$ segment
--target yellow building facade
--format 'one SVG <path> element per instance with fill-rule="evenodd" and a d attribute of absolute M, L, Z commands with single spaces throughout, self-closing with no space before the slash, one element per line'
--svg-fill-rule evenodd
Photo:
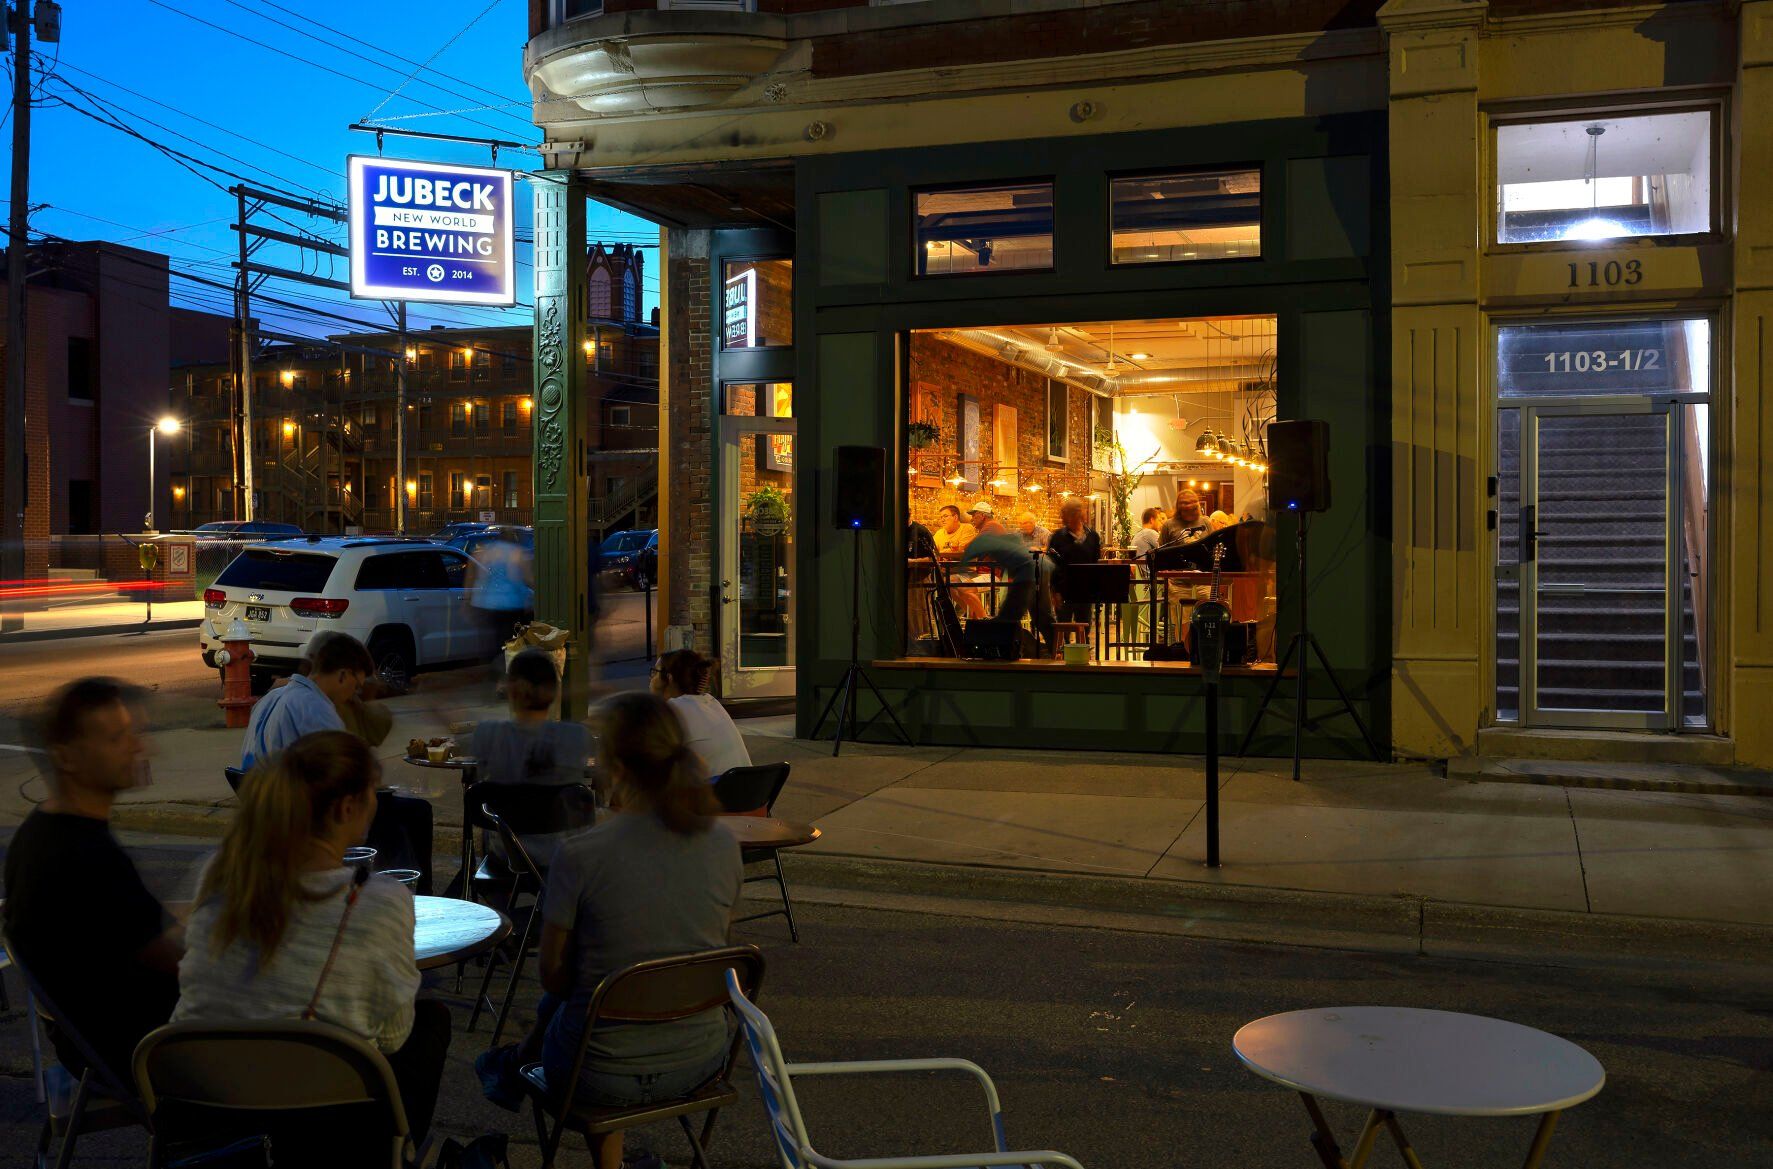
<path fill-rule="evenodd" d="M 719 491 L 722 430 L 798 437 L 790 488 L 812 505 L 796 513 L 798 668 L 779 675 L 805 715 L 822 699 L 847 620 L 818 606 L 818 589 L 842 591 L 844 560 L 817 523 L 832 442 L 879 444 L 902 467 L 912 390 L 897 354 L 919 328 L 1268 312 L 1277 320 L 1278 418 L 1337 415 L 1339 549 L 1315 553 L 1311 606 L 1341 679 L 1392 754 L 1408 757 L 1523 756 L 1773 765 L 1773 731 L 1760 713 L 1773 682 L 1773 588 L 1764 583 L 1773 489 L 1773 423 L 1764 414 L 1773 300 L 1773 0 L 1625 4 L 1596 0 L 1397 0 L 1269 6 L 1258 28 L 1207 2 L 1007 0 L 876 6 L 759 0 L 717 14 L 634 0 L 610 0 L 594 18 L 536 17 L 525 58 L 547 168 L 577 190 L 648 216 L 664 226 L 660 626 L 726 659 L 722 550 L 741 514 Z M 1117 267 L 1096 245 L 1109 183 L 1118 175 L 1239 163 L 1262 171 L 1262 265 Z M 981 276 L 976 297 L 914 268 L 911 211 L 920 190 L 1050 177 L 1058 184 L 1057 247 L 1046 275 Z M 1195 749 L 1141 680 L 1090 677 L 1074 695 L 1038 692 L 1012 674 L 945 672 L 952 708 L 1026 736 L 1027 711 L 1096 712 L 1058 746 L 1136 728 L 1158 749 Z M 728 349 L 709 292 L 733 263 L 792 259 L 794 342 L 763 355 Z M 796 382 L 792 421 L 724 418 L 728 384 Z M 883 586 L 866 650 L 878 660 L 904 653 L 903 598 Z M 1234 723 L 1256 703 L 1233 689 Z"/>

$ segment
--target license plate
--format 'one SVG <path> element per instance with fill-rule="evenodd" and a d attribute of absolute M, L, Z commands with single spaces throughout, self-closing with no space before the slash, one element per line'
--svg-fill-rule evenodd
<path fill-rule="evenodd" d="M 248 621 L 268 622 L 271 618 L 271 612 L 269 606 L 254 606 L 248 605 L 245 611 L 245 616 Z"/>

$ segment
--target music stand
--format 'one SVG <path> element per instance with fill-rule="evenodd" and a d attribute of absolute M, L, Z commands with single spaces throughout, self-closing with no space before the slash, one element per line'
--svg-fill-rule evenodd
<path fill-rule="evenodd" d="M 860 589 L 859 540 L 861 526 L 859 522 L 851 524 L 852 540 L 852 627 L 850 663 L 842 682 L 834 692 L 816 723 L 811 738 L 817 739 L 826 719 L 830 715 L 840 696 L 844 700 L 834 730 L 834 758 L 838 755 L 845 737 L 846 719 L 849 728 L 848 737 L 853 741 L 858 739 L 884 712 L 892 722 L 901 743 L 908 747 L 913 745 L 909 736 L 881 693 L 866 673 L 859 661 L 859 593 Z M 881 709 L 858 729 L 856 724 L 858 683 L 865 685 L 874 695 Z"/>
<path fill-rule="evenodd" d="M 1245 756 L 1264 717 L 1270 713 L 1269 707 L 1289 662 L 1297 651 L 1299 657 L 1293 718 L 1293 781 L 1301 779 L 1302 732 L 1307 723 L 1315 727 L 1322 719 L 1307 719 L 1305 713 L 1308 664 L 1307 651 L 1314 655 L 1331 682 L 1342 705 L 1342 712 L 1352 718 L 1372 756 L 1377 760 L 1381 753 L 1348 695 L 1343 689 L 1308 623 L 1307 552 L 1310 511 L 1301 511 L 1298 516 L 1297 553 L 1298 626 L 1290 640 L 1240 746 L 1238 756 Z"/>
<path fill-rule="evenodd" d="M 1106 621 L 1100 607 L 1122 605 L 1129 602 L 1131 594 L 1131 561 L 1101 561 L 1069 565 L 1066 569 L 1067 588 L 1076 596 L 1067 595 L 1068 603 L 1084 603 L 1091 606 L 1092 620 L 1097 632 L 1096 644 L 1098 660 L 1105 660 Z"/>

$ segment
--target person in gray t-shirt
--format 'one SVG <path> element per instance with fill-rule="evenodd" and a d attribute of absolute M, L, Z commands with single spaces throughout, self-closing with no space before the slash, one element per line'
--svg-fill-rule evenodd
<path fill-rule="evenodd" d="M 666 702 L 651 693 L 624 693 L 607 701 L 599 729 L 601 761 L 611 774 L 615 814 L 563 843 L 553 859 L 543 900 L 540 976 L 546 992 L 537 1008 L 537 1028 L 522 1043 L 485 1052 L 475 1063 L 488 1099 L 515 1111 L 523 1099 L 516 1069 L 539 1058 L 550 1082 L 557 1085 L 572 1074 L 592 993 L 605 977 L 639 961 L 723 947 L 741 887 L 743 871 L 738 841 L 717 819 L 718 805 Z M 690 1092 L 719 1071 L 730 1041 L 721 1007 L 671 1023 L 604 1025 L 590 1036 L 578 1093 L 581 1103 L 622 1107 Z M 621 1164 L 621 1134 L 604 1137 L 598 1164 Z"/>
<path fill-rule="evenodd" d="M 552 721 L 549 717 L 559 693 L 559 680 L 551 657 L 542 650 L 531 648 L 516 654 L 507 668 L 507 692 L 512 718 L 484 720 L 475 727 L 469 751 L 479 763 L 478 779 L 489 782 L 512 784 L 522 783 L 563 785 L 583 782 L 590 753 L 590 736 L 582 724 Z"/>

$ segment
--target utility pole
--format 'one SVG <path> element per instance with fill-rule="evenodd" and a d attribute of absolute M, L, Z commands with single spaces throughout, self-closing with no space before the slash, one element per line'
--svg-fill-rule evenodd
<path fill-rule="evenodd" d="M 250 312 L 251 273 L 248 267 L 249 251 L 247 234 L 243 231 L 239 233 L 239 265 L 237 298 L 237 320 L 240 350 L 238 359 L 241 412 L 237 430 L 241 470 L 241 492 L 236 509 L 236 518 L 247 520 L 255 518 L 254 500 L 253 385 L 252 353 L 253 341 Z M 246 194 L 243 188 L 236 188 L 238 223 L 244 225 L 247 221 Z"/>
<path fill-rule="evenodd" d="M 4 472 L 3 495 L 4 528 L 0 535 L 0 579 L 19 582 L 26 574 L 24 517 L 27 495 L 26 389 L 28 222 L 28 173 L 30 146 L 31 0 L 17 0 L 6 15 L 14 41 L 13 80 L 13 131 L 7 275 L 8 297 Z M 22 618 L 15 613 L 0 614 L 0 630 L 12 631 L 22 627 Z"/>
<path fill-rule="evenodd" d="M 395 424 L 396 446 L 395 486 L 397 531 L 404 536 L 408 525 L 406 480 L 407 472 L 407 376 L 408 362 L 407 305 L 404 300 L 397 302 L 396 403 Z"/>

